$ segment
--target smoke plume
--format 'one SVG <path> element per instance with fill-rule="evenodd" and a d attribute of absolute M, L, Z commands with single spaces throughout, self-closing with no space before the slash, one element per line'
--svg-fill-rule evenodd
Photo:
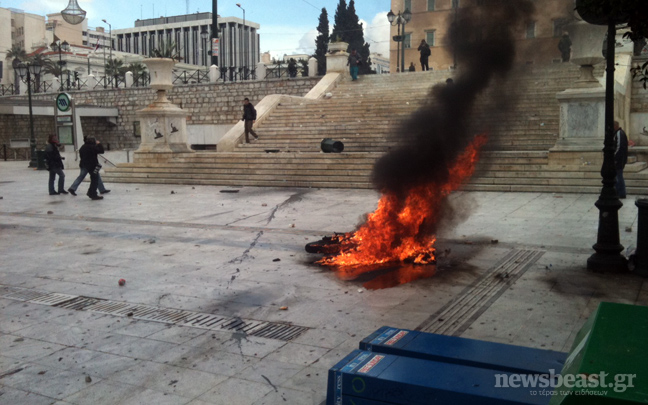
<path fill-rule="evenodd" d="M 484 92 L 492 84 L 503 79 L 513 66 L 515 54 L 515 35 L 521 36 L 520 27 L 528 21 L 533 13 L 533 4 L 528 0 L 483 0 L 478 7 L 465 7 L 458 10 L 457 16 L 450 15 L 448 48 L 456 57 L 458 70 L 451 84 L 442 83 L 433 87 L 424 106 L 414 113 L 393 135 L 399 141 L 398 145 L 376 163 L 372 173 L 374 186 L 385 194 L 394 194 L 403 200 L 412 188 L 431 183 L 444 184 L 449 176 L 449 170 L 455 160 L 477 134 L 484 132 L 492 139 L 497 129 L 479 128 L 474 121 L 475 102 L 479 99 L 480 111 L 489 110 L 491 118 L 506 114 L 506 107 L 513 99 L 513 94 L 501 94 L 496 86 Z"/>

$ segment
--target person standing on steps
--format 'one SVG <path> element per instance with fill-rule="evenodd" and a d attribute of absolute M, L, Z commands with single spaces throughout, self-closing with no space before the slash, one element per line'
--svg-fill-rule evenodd
<path fill-rule="evenodd" d="M 80 165 L 80 173 L 79 175 L 68 190 L 71 195 L 76 196 L 76 191 L 79 186 L 89 172 L 85 168 Z M 98 178 L 98 190 L 100 194 L 108 194 L 111 190 L 106 189 L 101 178 L 100 174 L 97 174 Z M 84 143 L 87 139 L 87 137 L 84 137 Z"/>
<path fill-rule="evenodd" d="M 361 63 L 360 58 L 355 49 L 354 48 L 348 58 L 348 61 L 347 66 L 350 66 L 350 72 L 352 79 L 352 81 L 356 81 L 358 78 L 359 66 Z"/>
<path fill-rule="evenodd" d="M 624 199 L 626 198 L 626 190 L 625 181 L 623 175 L 624 168 L 627 162 L 628 154 L 628 139 L 626 134 L 620 126 L 618 121 L 614 121 L 614 132 L 615 130 L 614 141 L 616 146 L 615 153 L 615 166 L 617 173 L 617 175 L 615 187 L 619 198 Z"/>
<path fill-rule="evenodd" d="M 409 72 L 415 72 L 415 67 L 414 62 L 411 62 L 411 63 L 409 67 Z"/>
<path fill-rule="evenodd" d="M 245 137 L 246 143 L 250 143 L 249 136 L 250 132 L 254 137 L 255 139 L 259 139 L 256 133 L 253 129 L 253 125 L 256 120 L 257 116 L 256 108 L 250 103 L 249 98 L 246 97 L 243 102 L 244 105 L 242 121 L 244 121 L 245 129 Z"/>
<path fill-rule="evenodd" d="M 428 59 L 429 61 L 429 56 L 431 55 L 431 51 L 430 47 L 425 40 L 426 39 L 422 39 L 420 44 L 418 48 L 418 50 L 420 53 L 420 61 L 422 68 L 423 72 L 429 70 Z"/>
<path fill-rule="evenodd" d="M 50 195 L 68 194 L 66 193 L 64 186 L 65 175 L 63 170 L 64 166 L 62 161 L 63 159 L 58 148 L 60 146 L 57 135 L 53 134 L 48 137 L 48 142 L 45 148 L 45 160 L 47 169 L 49 172 L 49 179 L 48 186 Z M 58 191 L 55 190 L 54 183 L 56 175 L 58 175 Z"/>
<path fill-rule="evenodd" d="M 80 161 L 80 167 L 87 170 L 90 175 L 90 186 L 87 193 L 88 197 L 94 200 L 100 200 L 104 197 L 97 195 L 98 178 L 98 174 L 101 167 L 98 161 L 98 155 L 104 153 L 104 150 L 100 142 L 91 137 L 87 137 L 84 145 L 79 149 Z"/>
<path fill-rule="evenodd" d="M 570 61 L 572 42 L 569 37 L 569 33 L 565 31 L 562 36 L 558 44 L 558 48 L 561 54 L 562 62 L 568 62 Z"/>

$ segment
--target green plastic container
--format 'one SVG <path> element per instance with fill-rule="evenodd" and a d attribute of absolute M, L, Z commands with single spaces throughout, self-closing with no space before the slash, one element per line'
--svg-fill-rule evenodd
<path fill-rule="evenodd" d="M 550 405 L 564 405 L 581 404 L 585 405 L 616 404 L 648 404 L 648 319 L 648 307 L 614 303 L 602 302 L 578 333 L 561 374 L 562 384 L 557 380 Z"/>

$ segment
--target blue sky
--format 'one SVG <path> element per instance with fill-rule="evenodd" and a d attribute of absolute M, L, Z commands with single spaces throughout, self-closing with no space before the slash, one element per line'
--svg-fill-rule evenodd
<path fill-rule="evenodd" d="M 339 0 L 218 0 L 218 14 L 222 16 L 233 16 L 242 17 L 242 11 L 235 5 L 239 1 L 246 12 L 246 19 L 261 24 L 261 52 L 269 51 L 275 56 L 297 53 L 312 53 L 314 46 L 315 30 L 322 7 L 326 8 L 329 14 L 329 19 L 332 29 L 335 11 Z M 135 19 L 186 14 L 187 6 L 186 1 L 169 0 L 78 0 L 82 9 L 87 10 L 88 27 L 106 26 L 100 20 L 105 19 L 112 24 L 113 29 L 133 27 Z M 386 16 L 390 6 L 390 0 L 358 0 L 355 5 L 359 17 L 365 24 L 365 40 L 370 43 L 372 51 L 380 51 L 385 54 L 388 49 L 389 27 Z M 68 0 L 0 0 L 0 7 L 21 9 L 33 13 L 42 15 L 60 11 L 67 6 Z M 189 13 L 212 11 L 212 0 L 189 0 Z"/>

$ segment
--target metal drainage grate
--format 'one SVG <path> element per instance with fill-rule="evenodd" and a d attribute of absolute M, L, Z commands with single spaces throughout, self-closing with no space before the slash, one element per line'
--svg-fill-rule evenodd
<path fill-rule="evenodd" d="M 9 287 L 5 287 L 0 291 L 0 295 L 4 298 L 16 300 L 21 301 L 28 301 L 36 299 L 50 294 L 49 292 L 45 292 L 34 290 L 21 288 Z"/>
<path fill-rule="evenodd" d="M 66 294 L 55 293 L 51 293 L 36 298 L 28 301 L 28 302 L 32 303 L 52 306 L 59 305 L 77 298 L 77 296 Z"/>
<path fill-rule="evenodd" d="M 228 317 L 176 309 L 163 308 L 152 306 L 112 301 L 98 298 L 46 292 L 0 285 L 0 297 L 16 300 L 74 310 L 83 310 L 118 316 L 131 316 L 136 319 L 148 321 L 167 323 L 212 330 L 224 330 L 245 333 L 246 335 L 285 341 L 291 341 L 305 332 L 310 328 L 282 323 L 242 319 L 237 317 Z"/>

